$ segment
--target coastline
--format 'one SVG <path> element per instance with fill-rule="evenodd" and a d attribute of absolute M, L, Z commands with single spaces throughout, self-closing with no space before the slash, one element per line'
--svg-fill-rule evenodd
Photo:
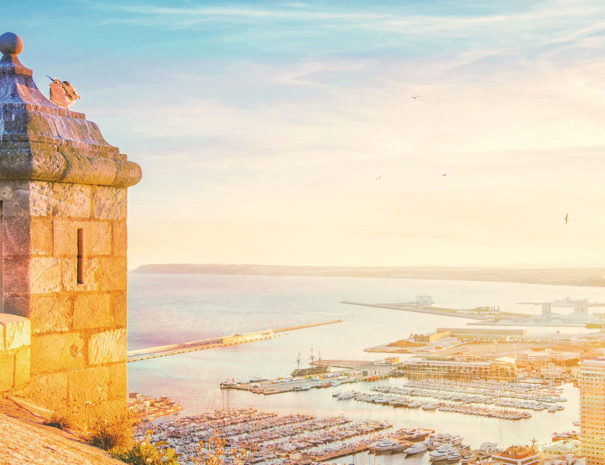
<path fill-rule="evenodd" d="M 140 274 L 199 274 L 261 276 L 292 276 L 346 278 L 413 279 L 493 282 L 592 287 L 605 287 L 605 268 L 588 267 L 568 268 L 502 268 L 480 267 L 354 267 L 332 266 L 298 266 L 242 264 L 145 264 L 130 272 Z"/>

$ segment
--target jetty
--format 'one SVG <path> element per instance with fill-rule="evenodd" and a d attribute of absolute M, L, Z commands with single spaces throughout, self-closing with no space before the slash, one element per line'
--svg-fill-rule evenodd
<path fill-rule="evenodd" d="M 459 309 L 440 307 L 413 302 L 405 303 L 365 303 L 346 301 L 342 301 L 343 304 L 367 307 L 411 312 L 431 314 L 476 320 L 489 320 L 504 314 L 509 317 L 518 316 L 523 316 L 522 314 L 508 313 L 501 313 L 498 308 L 490 307 L 479 307 L 467 309 Z"/>
<path fill-rule="evenodd" d="M 482 306 L 473 308 L 459 309 L 434 306 L 430 296 L 420 296 L 416 301 L 404 303 L 366 303 L 346 301 L 341 301 L 342 304 L 392 310 L 438 315 L 473 320 L 469 325 L 494 326 L 535 326 L 548 327 L 552 326 L 577 327 L 586 327 L 598 329 L 605 328 L 605 314 L 593 314 L 589 312 L 590 307 L 604 307 L 605 303 L 591 302 L 587 299 L 572 299 L 568 297 L 558 300 L 543 302 L 519 302 L 519 304 L 541 306 L 542 310 L 540 314 L 510 312 L 503 312 L 497 307 Z M 573 313 L 552 313 L 552 307 L 568 307 L 573 308 Z"/>
<path fill-rule="evenodd" d="M 287 332 L 316 327 L 335 324 L 344 322 L 341 320 L 332 320 L 330 321 L 306 324 L 275 329 L 269 329 L 242 334 L 237 334 L 193 341 L 177 344 L 157 346 L 147 348 L 128 351 L 127 362 L 134 362 L 149 359 L 191 352 L 218 348 L 247 343 L 256 342 L 262 340 L 271 339 Z"/>

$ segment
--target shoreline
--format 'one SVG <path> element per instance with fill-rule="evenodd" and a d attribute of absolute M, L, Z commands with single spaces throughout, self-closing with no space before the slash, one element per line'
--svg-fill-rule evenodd
<path fill-rule="evenodd" d="M 589 287 L 605 287 L 605 268 L 580 267 L 576 268 L 501 268 L 479 267 L 360 267 L 316 266 L 249 265 L 213 264 L 146 264 L 129 272 L 139 274 L 193 274 L 216 275 L 253 276 L 323 277 L 328 278 L 357 278 L 402 279 L 491 282 Z"/>

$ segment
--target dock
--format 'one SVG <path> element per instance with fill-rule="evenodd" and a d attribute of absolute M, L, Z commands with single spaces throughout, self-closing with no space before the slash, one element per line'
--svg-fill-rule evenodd
<path fill-rule="evenodd" d="M 343 304 L 402 311 L 431 314 L 476 320 L 487 320 L 503 314 L 499 310 L 487 307 L 480 307 L 468 309 L 457 309 L 442 307 L 437 307 L 430 305 L 426 305 L 415 303 L 363 303 L 346 301 L 342 301 Z M 523 316 L 520 314 L 506 313 L 505 315 L 509 317 L 514 316 Z"/>
<path fill-rule="evenodd" d="M 242 334 L 205 339 L 176 344 L 157 346 L 147 348 L 128 351 L 127 361 L 132 362 L 161 357 L 174 355 L 191 352 L 226 347 L 241 344 L 255 342 L 274 338 L 284 333 L 292 331 L 335 324 L 343 322 L 343 320 L 332 320 L 330 321 L 306 324 L 275 329 L 269 329 Z"/>

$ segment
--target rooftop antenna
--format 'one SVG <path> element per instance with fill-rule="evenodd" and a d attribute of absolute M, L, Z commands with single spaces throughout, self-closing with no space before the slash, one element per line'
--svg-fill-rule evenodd
<path fill-rule="evenodd" d="M 297 369 L 300 370 L 301 355 L 299 351 L 297 358 Z"/>
<path fill-rule="evenodd" d="M 313 348 L 311 348 L 310 353 L 311 366 L 312 364 L 313 366 L 314 361 L 314 357 L 315 359 L 313 352 Z"/>

